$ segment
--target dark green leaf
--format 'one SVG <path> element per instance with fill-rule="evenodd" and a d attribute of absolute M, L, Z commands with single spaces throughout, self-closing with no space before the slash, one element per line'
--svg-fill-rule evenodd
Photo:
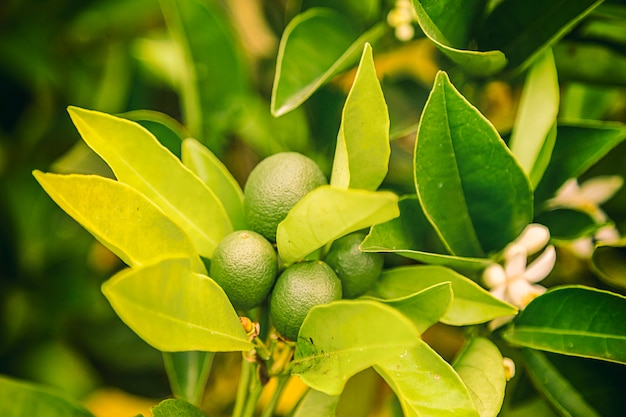
<path fill-rule="evenodd" d="M 215 355 L 213 352 L 187 351 L 182 352 L 162 352 L 163 360 L 172 392 L 175 397 L 186 401 L 191 404 L 200 405 L 205 391 L 209 375 Z"/>
<path fill-rule="evenodd" d="M 162 144 L 178 157 L 181 158 L 181 144 L 182 140 L 190 136 L 190 134 L 185 127 L 180 124 L 177 120 L 166 114 L 160 112 L 149 110 L 135 110 L 118 115 L 124 118 L 137 122 L 149 130 L 159 141 Z"/>
<path fill-rule="evenodd" d="M 600 279 L 615 288 L 626 291 L 626 239 L 621 239 L 620 241 L 609 244 L 599 244 L 596 248 L 592 256 L 592 261 L 593 269 Z"/>
<path fill-rule="evenodd" d="M 585 236 L 589 236 L 602 225 L 597 224 L 595 220 L 587 213 L 581 211 L 570 209 L 558 209 L 544 212 L 536 216 L 534 222 L 545 225 L 549 228 L 551 239 L 555 240 L 568 241 L 575 240 Z"/>
<path fill-rule="evenodd" d="M 154 417 L 206 417 L 206 415 L 199 409 L 193 405 L 183 400 L 177 399 L 167 399 L 150 409 Z"/>
<path fill-rule="evenodd" d="M 504 332 L 505 339 L 512 343 L 526 347 L 569 355 L 593 358 L 626 364 L 626 327 L 624 323 L 626 316 L 626 298 L 620 295 L 605 291 L 579 286 L 554 288 L 533 300 L 516 318 L 511 327 Z"/>

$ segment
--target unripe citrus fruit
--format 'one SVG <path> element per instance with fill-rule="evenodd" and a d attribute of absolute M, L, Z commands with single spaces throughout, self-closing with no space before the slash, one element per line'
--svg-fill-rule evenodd
<path fill-rule="evenodd" d="M 256 232 L 245 230 L 240 230 L 227 235 L 217 246 L 211 261 L 209 274 L 223 289 L 236 310 L 248 310 L 261 304 L 267 297 L 276 279 L 277 273 L 277 257 L 273 246 L 262 236 Z"/>
<path fill-rule="evenodd" d="M 327 184 L 327 179 L 315 161 L 301 154 L 294 152 L 281 152 L 268 157 L 263 160 L 251 171 L 244 187 L 244 211 L 245 219 L 249 227 L 261 234 L 271 241 L 275 241 L 278 224 L 284 219 L 291 208 L 306 194 L 320 185 Z"/>
<path fill-rule="evenodd" d="M 365 237 L 365 233 L 355 232 L 347 235 L 333 242 L 332 246 L 325 258 L 325 262 L 333 269 L 341 281 L 344 298 L 355 298 L 367 292 L 373 285 L 382 272 L 384 258 L 381 253 L 362 252 L 359 248 L 359 246 Z"/>
<path fill-rule="evenodd" d="M 278 278 L 270 297 L 270 317 L 277 331 L 289 340 L 296 340 L 301 326 L 308 312 L 313 306 L 341 299 L 342 294 L 341 283 L 331 268 L 325 263 L 321 261 L 308 261 L 294 264 L 288 267 Z"/>

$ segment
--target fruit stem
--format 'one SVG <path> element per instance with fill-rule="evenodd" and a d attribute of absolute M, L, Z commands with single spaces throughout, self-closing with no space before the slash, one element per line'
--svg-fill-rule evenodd
<path fill-rule="evenodd" d="M 236 399 L 232 417 L 242 417 L 243 415 L 244 407 L 247 400 L 247 396 L 248 390 L 254 367 L 254 364 L 250 362 L 244 357 L 241 362 L 241 367 L 240 378 L 238 386 L 236 395 Z"/>

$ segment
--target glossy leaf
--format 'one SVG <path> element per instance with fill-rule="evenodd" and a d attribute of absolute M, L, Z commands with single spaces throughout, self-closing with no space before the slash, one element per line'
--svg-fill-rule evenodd
<path fill-rule="evenodd" d="M 151 408 L 152 416 L 155 417 L 206 417 L 206 415 L 198 408 L 186 401 L 179 399 L 166 399 L 157 405 Z"/>
<path fill-rule="evenodd" d="M 215 352 L 185 351 L 180 352 L 162 352 L 164 365 L 173 395 L 177 398 L 184 400 L 191 404 L 199 406 L 202 401 L 206 386 L 215 356 Z"/>
<path fill-rule="evenodd" d="M 413 4 L 416 12 L 418 22 L 424 33 L 448 58 L 469 72 L 486 76 L 494 74 L 503 69 L 508 62 L 502 51 L 494 50 L 484 52 L 466 49 L 469 39 L 469 33 L 476 19 L 482 12 L 485 3 L 480 0 L 462 1 L 414 0 Z"/>
<path fill-rule="evenodd" d="M 166 114 L 151 110 L 134 110 L 118 115 L 136 122 L 140 124 L 150 131 L 168 150 L 178 157 L 181 157 L 181 144 L 183 139 L 190 136 L 190 134 L 185 127 L 180 124 L 177 120 Z"/>
<path fill-rule="evenodd" d="M 394 391 L 400 402 L 405 417 L 447 417 L 452 416 L 479 417 L 478 413 L 468 390 L 454 369 L 424 342 L 420 340 L 418 344 L 404 354 L 392 356 L 385 360 L 377 363 L 374 368 L 385 380 Z"/>
<path fill-rule="evenodd" d="M 341 189 L 327 185 L 318 187 L 306 195 L 291 209 L 287 216 L 279 225 L 277 231 L 277 244 L 279 255 L 284 262 L 289 263 L 297 261 L 326 244 L 344 235 L 388 220 L 398 215 L 397 196 L 390 192 L 378 192 L 349 189 Z"/>
<path fill-rule="evenodd" d="M 553 406 L 558 410 L 561 415 L 576 417 L 600 417 L 600 414 L 590 405 L 585 400 L 582 396 L 548 359 L 544 353 L 530 349 L 524 349 L 523 354 L 527 371 L 534 384 Z"/>
<path fill-rule="evenodd" d="M 383 26 L 376 26 L 359 37 L 359 32 L 345 16 L 331 9 L 323 8 L 312 8 L 300 14 L 290 21 L 283 33 L 279 47 L 276 71 L 272 90 L 271 105 L 272 114 L 279 116 L 286 113 L 299 106 L 332 77 L 357 62 L 365 42 L 376 40 L 383 32 Z"/>
<path fill-rule="evenodd" d="M 553 149 L 556 132 L 550 133 L 554 128 L 559 107 L 560 92 L 555 63 L 552 51 L 548 49 L 536 59 L 527 74 L 519 104 L 515 121 L 509 143 L 509 147 L 522 167 L 528 175 L 532 184 L 537 185 L 542 176 Z"/>
<path fill-rule="evenodd" d="M 506 382 L 503 363 L 503 358 L 497 347 L 488 339 L 481 337 L 477 337 L 470 340 L 454 360 L 453 367 L 459 375 L 468 389 L 478 412 L 481 417 L 496 417 L 500 410 L 504 399 Z"/>
<path fill-rule="evenodd" d="M 102 291 L 120 318 L 147 343 L 161 351 L 172 352 L 197 350 L 204 351 L 241 351 L 253 349 L 249 341 L 229 300 L 219 285 L 206 276 L 194 273 L 190 269 L 188 261 L 184 259 L 167 259 L 155 264 L 121 271 L 103 284 Z"/>
<path fill-rule="evenodd" d="M 484 257 L 487 253 L 499 250 L 516 238 L 532 219 L 532 195 L 528 179 L 490 122 L 455 89 L 445 72 L 440 72 L 424 109 L 417 135 L 414 158 L 414 175 L 417 194 L 424 212 L 451 254 L 466 257 Z"/>
<path fill-rule="evenodd" d="M 586 122 L 572 122 L 559 124 L 557 128 L 557 135 L 555 144 L 552 154 L 552 158 L 541 181 L 535 189 L 535 202 L 538 207 L 548 199 L 553 197 L 559 188 L 570 178 L 577 178 L 626 138 L 626 126 L 620 123 L 584 121 Z"/>
<path fill-rule="evenodd" d="M 243 212 L 243 193 L 239 184 L 224 164 L 209 149 L 193 138 L 186 138 L 182 144 L 182 160 L 185 165 L 201 179 L 220 201 L 225 209 L 235 230 L 240 230 L 245 228 L 245 222 Z"/>
<path fill-rule="evenodd" d="M 446 254 L 432 227 L 424 215 L 416 196 L 403 196 L 399 200 L 400 215 L 390 221 L 375 225 L 371 228 L 370 232 L 360 246 L 361 250 L 368 252 L 377 252 L 394 253 L 407 258 L 430 264 L 440 265 L 463 271 L 481 271 L 493 261 L 486 258 L 466 258 Z"/>
<path fill-rule="evenodd" d="M 473 281 L 445 267 L 432 265 L 413 265 L 384 270 L 372 291 L 374 295 L 387 299 L 392 299 L 407 296 L 423 290 L 439 283 L 450 282 L 452 286 L 453 296 L 452 302 L 446 313 L 441 319 L 443 323 L 460 326 L 483 323 L 498 317 L 513 314 L 518 310 L 516 308 L 496 298 Z"/>
<path fill-rule="evenodd" d="M 150 264 L 165 257 L 186 257 L 192 262 L 195 270 L 199 272 L 205 271 L 192 242 L 180 227 L 143 195 L 127 185 L 113 180 L 93 175 L 83 175 L 75 174 L 63 175 L 34 171 L 34 176 L 44 189 L 59 206 L 104 245 L 128 265 L 139 266 Z"/>
<path fill-rule="evenodd" d="M 76 401 L 66 398 L 63 393 L 41 385 L 13 379 L 4 376 L 0 376 L 0 414 L 4 417 L 43 416 L 48 417 L 95 417 Z"/>
<path fill-rule="evenodd" d="M 381 303 L 369 300 L 335 301 L 329 304 L 316 306 L 309 312 L 303 323 L 298 336 L 293 364 L 292 373 L 297 375 L 309 386 L 328 395 L 339 395 L 348 379 L 355 374 L 383 360 L 404 355 L 420 341 L 418 333 L 410 320 L 394 309 Z"/>
<path fill-rule="evenodd" d="M 603 0 L 557 0 L 550 3 L 548 8 L 542 0 L 532 0 L 521 2 L 514 0 L 505 0 L 498 3 L 481 26 L 482 30 L 478 34 L 477 40 L 479 49 L 494 49 L 503 51 L 509 61 L 509 68 L 516 68 L 528 62 L 543 49 L 552 45 L 560 39 L 597 6 Z"/>
<path fill-rule="evenodd" d="M 338 404 L 339 404 L 340 396 L 333 396 L 313 389 L 309 389 L 298 403 L 290 417 L 335 417 Z"/>
<path fill-rule="evenodd" d="M 444 315 L 449 308 L 453 298 L 452 286 L 450 282 L 442 282 L 409 295 L 396 298 L 385 298 L 365 297 L 363 298 L 370 299 L 386 304 L 396 309 L 401 312 L 413 322 L 418 332 L 422 334 L 430 327 L 439 321 Z"/>
<path fill-rule="evenodd" d="M 373 59 L 371 46 L 366 43 L 356 75 L 355 79 L 343 109 L 341 122 L 336 147 L 330 184 L 340 188 L 350 188 L 363 189 L 375 191 L 384 179 L 387 173 L 390 153 L 389 132 L 389 116 L 383 93 L 377 78 Z"/>
<path fill-rule="evenodd" d="M 598 275 L 601 280 L 617 289 L 626 290 L 626 239 L 622 238 L 617 242 L 606 244 L 600 243 L 596 248 L 592 256 L 592 264 L 594 272 Z"/>
<path fill-rule="evenodd" d="M 532 301 L 518 316 L 511 327 L 503 333 L 506 340 L 517 345 L 569 355 L 586 357 L 621 363 L 626 363 L 626 328 L 623 321 L 626 316 L 626 297 L 609 292 L 580 286 L 554 288 Z"/>
<path fill-rule="evenodd" d="M 210 189 L 172 154 L 156 140 L 150 132 L 135 122 L 94 111 L 70 107 L 69 112 L 84 141 L 109 164 L 118 180 L 131 186 L 145 195 L 182 227 L 189 236 L 202 256 L 210 258 L 220 239 L 233 230 L 229 219 L 220 201 Z"/>

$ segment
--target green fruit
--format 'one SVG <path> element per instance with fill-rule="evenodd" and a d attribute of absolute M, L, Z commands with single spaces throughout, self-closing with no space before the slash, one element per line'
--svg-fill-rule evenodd
<path fill-rule="evenodd" d="M 341 283 L 331 268 L 325 263 L 321 261 L 308 261 L 294 264 L 290 266 L 278 277 L 270 298 L 270 317 L 277 331 L 289 340 L 296 340 L 303 321 L 311 308 L 316 305 L 324 304 L 341 299 L 342 295 Z"/>
<path fill-rule="evenodd" d="M 325 261 L 336 273 L 342 283 L 343 294 L 344 298 L 355 298 L 366 293 L 374 284 L 382 272 L 384 258 L 382 254 L 378 253 L 362 252 L 359 247 L 365 237 L 364 233 L 357 232 L 345 236 L 333 242 L 330 250 L 326 256 Z"/>
<path fill-rule="evenodd" d="M 240 230 L 227 235 L 218 245 L 211 260 L 209 274 L 224 290 L 236 310 L 248 310 L 261 304 L 267 297 L 276 279 L 277 273 L 277 257 L 273 246 L 262 236 L 256 232 L 245 230 Z"/>
<path fill-rule="evenodd" d="M 271 156 L 263 160 L 251 171 L 244 188 L 244 216 L 249 227 L 274 242 L 278 225 L 286 216 L 289 211 L 302 197 L 312 190 L 321 185 L 327 184 L 327 180 L 320 168 L 313 160 L 301 154 L 294 152 L 283 152 Z"/>

